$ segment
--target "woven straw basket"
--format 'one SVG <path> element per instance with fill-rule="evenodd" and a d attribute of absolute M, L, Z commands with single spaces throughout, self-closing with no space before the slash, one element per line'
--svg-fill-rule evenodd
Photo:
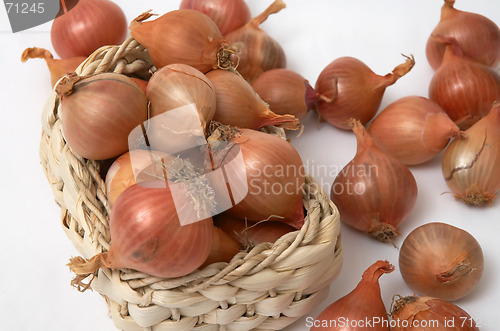
<path fill-rule="evenodd" d="M 238 253 L 229 263 L 216 263 L 183 277 L 172 279 L 163 279 L 132 270 L 101 269 L 89 278 L 90 286 L 105 298 L 116 327 L 123 330 L 277 330 L 282 329 L 308 313 L 326 297 L 330 284 L 340 271 L 342 260 L 339 217 L 337 209 L 317 184 L 309 176 L 306 180 L 303 200 L 307 215 L 302 229 L 283 236 L 274 244 L 262 243 L 247 251 Z M 43 128 L 40 149 L 41 162 L 54 193 L 56 202 L 61 208 L 61 218 L 64 231 L 85 260 L 110 248 L 109 216 L 110 207 L 106 197 L 104 182 L 100 175 L 98 162 L 85 159 L 73 153 L 66 143 L 59 114 L 59 100 L 54 92 L 47 101 L 42 116 Z M 146 50 L 131 37 L 120 46 L 109 46 L 99 49 L 78 67 L 77 74 L 88 75 L 106 72 L 116 72 L 146 78 L 155 70 Z"/>

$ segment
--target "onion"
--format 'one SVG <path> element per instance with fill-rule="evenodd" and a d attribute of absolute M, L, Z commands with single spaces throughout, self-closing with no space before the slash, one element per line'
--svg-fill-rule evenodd
<path fill-rule="evenodd" d="M 341 221 L 359 230 L 363 231 L 382 242 L 391 242 L 395 236 L 399 235 L 398 225 L 407 217 L 415 204 L 417 196 L 417 187 L 415 179 L 410 171 L 402 162 L 383 152 L 376 146 L 373 140 L 359 121 L 353 121 L 353 130 L 357 139 L 357 151 L 355 156 L 340 172 L 334 180 L 331 190 L 331 198 L 334 203 L 338 207 Z"/>
<path fill-rule="evenodd" d="M 211 264 L 221 262 L 230 262 L 233 257 L 239 252 L 240 248 L 240 244 L 229 235 L 218 227 L 213 227 L 213 236 L 212 245 L 209 254 L 207 258 L 200 268 L 201 269 Z"/>
<path fill-rule="evenodd" d="M 181 0 L 180 9 L 193 9 L 202 12 L 212 19 L 217 25 L 220 31 L 223 36 L 230 32 L 239 28 L 246 24 L 250 20 L 251 16 L 250 9 L 244 0 Z"/>
<path fill-rule="evenodd" d="M 128 151 L 128 135 L 137 126 L 147 120 L 147 102 L 144 94 L 139 86 L 135 82 L 125 75 L 116 73 L 104 73 L 86 77 L 78 76 L 73 73 L 61 79 L 55 89 L 61 100 L 61 114 L 64 136 L 72 150 L 82 157 L 95 160 L 102 160 L 118 156 Z"/>
<path fill-rule="evenodd" d="M 500 63 L 500 29 L 493 21 L 479 14 L 457 10 L 454 7 L 455 0 L 445 0 L 441 10 L 441 17 L 440 21 L 431 34 L 427 42 L 426 49 L 426 56 L 432 68 L 436 70 L 439 68 L 445 52 L 445 46 L 440 38 L 436 38 L 436 36 L 455 39 L 462 50 L 464 56 L 488 66 L 495 67 Z"/>
<path fill-rule="evenodd" d="M 415 165 L 424 163 L 433 158 L 443 150 L 449 142 L 452 137 L 456 138 L 460 137 L 462 133 L 441 107 L 432 101 L 424 97 L 418 96 L 406 96 L 390 104 L 378 115 L 374 119 L 368 128 L 369 132 L 377 146 L 383 151 L 399 160 L 407 165 Z"/>
<path fill-rule="evenodd" d="M 401 331 L 412 330 L 417 331 L 440 330 L 473 331 L 480 331 L 475 322 L 469 314 L 458 306 L 446 301 L 437 298 L 429 297 L 407 296 L 396 301 L 393 307 L 392 312 L 391 330 L 396 331 Z"/>
<path fill-rule="evenodd" d="M 32 47 L 24 50 L 21 56 L 21 61 L 25 63 L 28 59 L 35 58 L 43 58 L 46 63 L 50 73 L 51 85 L 53 87 L 61 77 L 68 73 L 74 72 L 78 65 L 82 63 L 86 58 L 81 56 L 73 57 L 65 59 L 54 59 L 53 55 L 47 50 L 42 48 Z"/>
<path fill-rule="evenodd" d="M 212 69 L 234 67 L 231 57 L 234 53 L 227 49 L 229 45 L 223 38 L 216 24 L 206 15 L 198 11 L 190 9 L 181 9 L 168 12 L 155 20 L 147 22 L 142 22 L 153 15 L 149 12 L 144 13 L 133 20 L 129 27 L 133 38 L 146 48 L 155 66 L 159 68 L 169 64 L 180 63 L 187 64 L 205 73 Z"/>
<path fill-rule="evenodd" d="M 295 130 L 300 127 L 300 123 L 298 119 L 291 115 L 280 115 L 276 114 L 270 110 L 268 105 L 257 95 L 250 84 L 237 74 L 226 70 L 214 70 L 207 73 L 206 75 L 215 88 L 216 94 L 216 111 L 213 120 L 228 125 L 236 126 L 242 128 L 259 129 L 265 126 L 272 125 L 286 129 Z"/>
<path fill-rule="evenodd" d="M 406 62 L 396 67 L 393 72 L 384 76 L 380 76 L 374 73 L 368 66 L 358 59 L 350 57 L 342 57 L 333 61 L 322 70 L 316 82 L 315 89 L 319 95 L 318 106 L 319 113 L 323 119 L 332 125 L 342 129 L 349 129 L 348 120 L 354 118 L 365 124 L 373 118 L 379 108 L 386 88 L 394 83 L 412 69 L 415 63 L 413 56 L 409 57 L 404 56 L 407 58 Z"/>
<path fill-rule="evenodd" d="M 455 40 L 451 39 L 446 41 L 446 49 L 442 64 L 433 76 L 429 86 L 429 98 L 439 104 L 455 123 L 459 126 L 461 130 L 465 130 L 489 112 L 494 101 L 500 100 L 500 74 L 492 68 L 461 56 L 461 51 L 458 47 Z"/>
<path fill-rule="evenodd" d="M 66 1 L 61 1 L 64 13 L 54 19 L 51 29 L 51 42 L 57 54 L 62 58 L 68 58 L 80 56 L 87 57 L 100 47 L 107 45 L 117 45 L 122 43 L 125 39 L 127 35 L 127 20 L 124 13 L 118 5 L 111 1 L 107 0 L 79 0 L 74 8 L 66 9 Z"/>
<path fill-rule="evenodd" d="M 264 72 L 273 69 L 286 67 L 286 56 L 284 51 L 280 44 L 267 33 L 259 27 L 270 15 L 278 12 L 287 6 L 282 0 L 276 0 L 259 15 L 253 18 L 242 27 L 225 35 L 225 39 L 232 44 L 232 49 L 234 49 L 239 57 L 238 71 L 247 81 L 251 82 Z"/>
<path fill-rule="evenodd" d="M 244 169 L 235 169 L 239 174 L 246 173 L 246 186 L 231 184 L 230 188 L 235 196 L 245 196 L 242 200 L 233 207 L 225 212 L 237 218 L 259 221 L 278 220 L 299 229 L 304 223 L 304 212 L 302 199 L 305 177 L 303 164 L 299 154 L 291 144 L 282 138 L 258 131 L 247 129 L 240 130 L 226 126 L 220 126 L 214 130 L 208 139 L 210 145 L 213 160 L 222 160 L 222 162 L 215 161 L 217 169 L 223 165 L 229 154 L 235 150 L 234 143 L 240 149 L 244 163 Z M 224 142 L 231 142 L 227 148 L 217 151 L 216 146 Z"/>
<path fill-rule="evenodd" d="M 146 94 L 147 89 L 148 81 L 145 81 L 145 80 L 133 77 L 130 78 L 135 81 L 141 88 L 141 89 L 143 92 L 145 96 Z"/>
<path fill-rule="evenodd" d="M 284 223 L 277 221 L 271 221 L 259 222 L 240 219 L 232 216 L 226 213 L 222 213 L 214 217 L 214 225 L 222 230 L 245 247 L 245 248 L 254 247 L 254 246 L 264 242 L 273 243 L 284 235 L 291 232 L 296 231 L 296 228 Z"/>
<path fill-rule="evenodd" d="M 263 73 L 256 79 L 252 82 L 252 86 L 257 94 L 261 97 L 263 101 L 267 103 L 272 111 L 277 114 L 284 115 L 288 114 L 293 115 L 301 121 L 305 118 L 309 110 L 315 110 L 317 98 L 316 93 L 308 81 L 299 74 L 289 69 L 280 68 L 278 69 L 272 69 Z"/>
<path fill-rule="evenodd" d="M 469 205 L 483 206 L 491 203 L 500 189 L 500 103 L 496 103 L 493 107 L 488 115 L 480 120 L 464 132 L 467 138 L 452 141 L 445 151 L 442 161 L 442 172 L 447 185 L 451 190 L 456 198 Z"/>
<path fill-rule="evenodd" d="M 470 293 L 478 283 L 482 275 L 484 262 L 482 250 L 475 238 L 466 231 L 444 223 L 427 223 L 413 230 L 406 238 L 400 250 L 399 261 L 400 270 L 404 280 L 410 288 L 421 294 L 438 298 L 449 301 L 460 299 Z"/>
<path fill-rule="evenodd" d="M 361 280 L 354 290 L 345 296 L 339 299 L 324 309 L 314 321 L 311 331 L 322 330 L 339 331 L 343 330 L 356 331 L 366 330 L 379 331 L 389 331 L 389 321 L 385 307 L 381 297 L 380 287 L 378 281 L 381 275 L 394 271 L 394 267 L 389 262 L 378 260 L 364 272 Z"/>
<path fill-rule="evenodd" d="M 175 204 L 169 187 L 163 180 L 132 185 L 119 197 L 112 209 L 110 220 L 111 244 L 109 251 L 97 255 L 86 261 L 79 257 L 71 260 L 69 265 L 71 270 L 78 275 L 86 275 L 94 272 L 100 268 L 122 269 L 127 268 L 143 272 L 153 276 L 162 277 L 179 277 L 190 273 L 202 265 L 209 255 L 213 238 L 213 223 L 211 218 L 186 225 L 181 225 L 178 214 L 186 212 L 194 213 L 192 205 L 187 199 L 182 206 Z"/>

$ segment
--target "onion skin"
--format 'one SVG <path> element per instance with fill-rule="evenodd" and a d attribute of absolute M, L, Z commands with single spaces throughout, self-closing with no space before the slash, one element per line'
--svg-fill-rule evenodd
<path fill-rule="evenodd" d="M 246 24 L 251 18 L 251 13 L 248 6 L 244 0 L 181 0 L 180 9 L 193 9 L 202 12 L 212 19 L 217 25 L 222 35 L 224 36 L 230 32 L 239 28 Z"/>
<path fill-rule="evenodd" d="M 403 163 L 391 156 L 381 151 L 359 121 L 353 121 L 353 128 L 357 141 L 357 151 L 355 157 L 342 169 L 333 182 L 330 197 L 339 210 L 341 221 L 354 228 L 364 232 L 382 242 L 392 242 L 393 238 L 399 234 L 398 226 L 408 215 L 414 207 L 417 196 L 417 187 L 415 179 L 409 169 Z"/>
<path fill-rule="evenodd" d="M 107 45 L 117 45 L 122 43 L 125 39 L 127 35 L 127 20 L 123 11 L 116 3 L 106 0 L 79 0 L 75 7 L 54 19 L 51 29 L 51 42 L 57 54 L 62 58 L 68 58 L 80 56 L 87 57 L 96 50 L 101 47 Z"/>
<path fill-rule="evenodd" d="M 256 92 L 274 113 L 282 115 L 290 114 L 302 121 L 306 116 L 310 110 L 315 110 L 317 98 L 316 93 L 313 88 L 306 79 L 296 72 L 285 68 L 280 68 L 276 69 L 272 69 L 263 73 L 256 79 L 252 82 L 252 86 Z"/>
<path fill-rule="evenodd" d="M 201 269 L 211 264 L 220 262 L 224 262 L 228 263 L 239 251 L 241 247 L 239 243 L 235 240 L 228 234 L 219 228 L 214 226 L 213 231 L 213 236 L 212 245 L 210 250 L 209 255 L 205 261 L 200 268 Z"/>
<path fill-rule="evenodd" d="M 448 301 L 455 301 L 467 295 L 476 287 L 483 273 L 484 261 L 482 250 L 475 238 L 466 231 L 447 224 L 433 222 L 421 226 L 412 231 L 405 240 L 400 250 L 399 261 L 400 270 L 404 280 L 410 288 L 420 294 L 439 298 Z"/>
<path fill-rule="evenodd" d="M 321 72 L 316 82 L 315 90 L 321 98 L 318 101 L 318 110 L 321 118 L 337 128 L 348 130 L 349 128 L 348 122 L 350 118 L 355 118 L 365 124 L 371 120 L 375 115 L 379 108 L 386 88 L 394 83 L 401 77 L 408 73 L 413 67 L 415 63 L 413 56 L 407 58 L 406 62 L 396 67 L 393 72 L 384 76 L 380 76 L 374 73 L 368 66 L 358 59 L 350 57 L 344 57 L 338 58 L 326 66 Z"/>
<path fill-rule="evenodd" d="M 103 160 L 118 156 L 128 151 L 128 135 L 135 127 L 147 120 L 147 103 L 146 98 L 141 89 L 134 81 L 124 75 L 116 73 L 104 73 L 86 77 L 79 77 L 75 74 L 68 75 L 61 79 L 55 89 L 61 100 L 61 114 L 64 136 L 73 151 L 84 158 L 96 160 Z"/>
<path fill-rule="evenodd" d="M 354 290 L 345 296 L 339 299 L 322 311 L 315 321 L 316 322 L 310 330 L 313 331 L 320 330 L 337 331 L 359 331 L 363 330 L 382 331 L 389 331 L 389 320 L 382 299 L 378 279 L 385 273 L 391 273 L 395 269 L 389 262 L 380 260 L 375 263 L 364 272 L 361 280 Z M 379 321 L 379 323 L 373 323 L 369 327 L 365 325 L 361 326 L 358 325 L 354 326 L 346 325 L 342 328 L 342 323 L 347 324 L 347 320 L 356 323 L 360 321 Z"/>
<path fill-rule="evenodd" d="M 142 22 L 153 15 L 147 11 L 133 20 L 129 27 L 132 37 L 145 47 L 150 55 L 154 65 L 159 68 L 169 64 L 179 63 L 188 64 L 204 73 L 220 67 L 230 67 L 234 65 L 229 58 L 232 53 L 226 53 L 225 48 L 229 46 L 222 36 L 216 24 L 206 15 L 196 10 L 188 9 L 181 9 L 168 12 L 153 21 Z"/>
<path fill-rule="evenodd" d="M 429 63 L 434 70 L 437 70 L 441 64 L 445 51 L 446 46 L 438 36 L 457 40 L 458 45 L 463 51 L 463 56 L 488 66 L 495 67 L 500 63 L 500 30 L 497 24 L 484 16 L 474 13 L 462 11 L 453 8 L 455 0 L 445 0 L 441 10 L 441 17 L 440 21 L 431 34 L 426 45 L 426 55 Z"/>
<path fill-rule="evenodd" d="M 266 71 L 277 68 L 285 68 L 287 62 L 285 53 L 280 44 L 267 33 L 259 27 L 271 14 L 277 13 L 287 6 L 282 0 L 276 0 L 259 15 L 253 18 L 241 28 L 235 30 L 224 36 L 227 41 L 232 44 L 232 49 L 235 50 L 239 58 L 238 71 L 245 79 L 251 83 L 260 75 Z"/>
<path fill-rule="evenodd" d="M 429 98 L 439 104 L 462 131 L 467 129 L 481 118 L 487 115 L 491 108 L 493 102 L 500 100 L 500 74 L 492 68 L 463 57 L 454 40 L 448 40 L 448 42 L 442 64 L 433 76 L 429 86 Z"/>
<path fill-rule="evenodd" d="M 100 268 L 122 269 L 127 268 L 143 272 L 153 276 L 170 278 L 184 276 L 200 267 L 208 257 L 212 245 L 213 235 L 213 223 L 211 218 L 190 224 L 181 226 L 170 191 L 165 185 L 165 181 L 157 181 L 157 183 L 149 182 L 147 188 L 145 183 L 131 186 L 120 196 L 112 209 L 110 221 L 111 243 L 109 251 L 95 256 L 87 262 L 80 258 L 72 259 L 69 267 L 78 275 L 91 273 Z M 185 208 L 191 208 L 190 204 L 186 204 Z"/>
<path fill-rule="evenodd" d="M 32 47 L 24 50 L 21 56 L 21 61 L 25 63 L 28 59 L 35 58 L 43 58 L 46 62 L 48 68 L 50 72 L 51 86 L 54 87 L 58 80 L 62 77 L 68 73 L 74 72 L 77 67 L 87 58 L 79 56 L 63 59 L 54 59 L 53 55 L 47 50 L 42 48 Z"/>
<path fill-rule="evenodd" d="M 399 160 L 407 165 L 416 165 L 424 163 L 432 159 L 443 150 L 448 144 L 451 138 L 457 138 L 461 137 L 462 133 L 458 127 L 442 109 L 439 105 L 427 98 L 419 96 L 408 96 L 399 99 L 386 107 L 371 123 L 367 129 L 378 147 L 383 151 Z"/>
<path fill-rule="evenodd" d="M 392 313 L 392 319 L 391 330 L 396 331 L 415 331 L 438 330 L 473 331 L 480 331 L 475 322 L 469 314 L 459 307 L 449 302 L 437 298 L 429 297 L 407 296 L 396 301 Z M 410 327 L 405 327 L 406 324 Z M 427 324 L 427 327 L 422 326 Z M 434 323 L 432 326 L 430 323 Z"/>
<path fill-rule="evenodd" d="M 265 126 L 272 125 L 286 129 L 295 130 L 300 127 L 300 121 L 295 117 L 291 115 L 278 115 L 271 111 L 268 106 L 256 93 L 248 82 L 236 73 L 221 69 L 208 72 L 206 76 L 212 83 L 215 88 L 216 96 L 216 109 L 213 120 L 221 123 L 227 125 L 257 130 Z"/>
<path fill-rule="evenodd" d="M 443 156 L 442 165 L 442 172 L 446 183 L 456 198 L 468 205 L 477 206 L 482 206 L 489 205 L 495 199 L 500 188 L 500 103 L 495 103 L 489 114 L 465 131 L 466 138 L 452 141 L 445 151 Z"/>

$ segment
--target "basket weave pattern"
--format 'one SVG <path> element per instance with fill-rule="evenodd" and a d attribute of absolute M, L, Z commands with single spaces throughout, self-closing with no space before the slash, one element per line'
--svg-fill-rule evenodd
<path fill-rule="evenodd" d="M 100 269 L 92 279 L 91 287 L 105 297 L 116 327 L 125 330 L 280 330 L 309 312 L 326 297 L 330 284 L 339 272 L 342 264 L 342 247 L 340 241 L 340 227 L 338 211 L 328 197 L 311 178 L 307 176 L 303 199 L 306 216 L 305 223 L 301 230 L 286 234 L 273 244 L 266 243 L 260 244 L 247 251 L 241 251 L 228 263 L 216 263 L 183 277 L 172 279 L 154 277 L 132 270 Z M 59 99 L 54 92 L 46 102 L 42 117 L 42 137 L 40 147 L 41 162 L 47 178 L 53 190 L 56 202 L 61 208 L 62 228 L 83 257 L 88 259 L 97 254 L 108 250 L 110 246 L 109 218 L 110 207 L 106 197 L 104 182 L 100 175 L 98 162 L 85 159 L 73 153 L 65 141 L 59 116 Z M 146 78 L 155 70 L 147 53 L 134 39 L 130 38 L 120 46 L 107 46 L 96 51 L 78 67 L 77 74 L 88 75 L 106 72 L 116 72 Z"/>

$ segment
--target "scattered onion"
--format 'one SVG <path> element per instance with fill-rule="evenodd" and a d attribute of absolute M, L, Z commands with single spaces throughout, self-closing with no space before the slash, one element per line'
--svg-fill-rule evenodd
<path fill-rule="evenodd" d="M 357 141 L 357 151 L 355 156 L 340 172 L 335 179 L 331 188 L 331 198 L 334 203 L 338 207 L 341 221 L 357 229 L 365 232 L 376 239 L 383 242 L 392 242 L 393 238 L 399 234 L 398 226 L 408 215 L 415 204 L 417 196 L 417 187 L 415 179 L 409 169 L 401 162 L 395 158 L 381 151 L 375 144 L 373 140 L 359 121 L 353 119 L 352 124 Z"/>
<path fill-rule="evenodd" d="M 396 67 L 393 72 L 384 76 L 380 76 L 374 73 L 368 66 L 358 59 L 350 57 L 342 57 L 333 61 L 322 70 L 316 82 L 315 89 L 319 96 L 318 105 L 318 110 L 321 118 L 336 127 L 343 129 L 349 129 L 348 120 L 354 118 L 365 124 L 374 117 L 379 108 L 386 88 L 394 83 L 412 69 L 415 63 L 413 56 L 407 58 L 406 62 Z"/>
<path fill-rule="evenodd" d="M 107 45 L 117 45 L 122 43 L 125 39 L 127 35 L 127 20 L 125 15 L 121 8 L 114 2 L 107 0 L 78 0 L 76 6 L 70 10 L 66 7 L 65 1 L 60 2 L 63 7 L 64 13 L 54 19 L 51 29 L 51 42 L 57 54 L 62 58 L 68 58 L 80 56 L 87 57 L 96 50 L 101 47 Z"/>
<path fill-rule="evenodd" d="M 497 192 L 500 190 L 500 103 L 496 103 L 493 107 L 488 115 L 480 120 L 465 131 L 465 139 L 460 139 L 452 141 L 445 151 L 442 162 L 442 172 L 447 185 L 451 190 L 456 198 L 469 205 L 481 206 L 490 204 L 496 197 Z"/>

